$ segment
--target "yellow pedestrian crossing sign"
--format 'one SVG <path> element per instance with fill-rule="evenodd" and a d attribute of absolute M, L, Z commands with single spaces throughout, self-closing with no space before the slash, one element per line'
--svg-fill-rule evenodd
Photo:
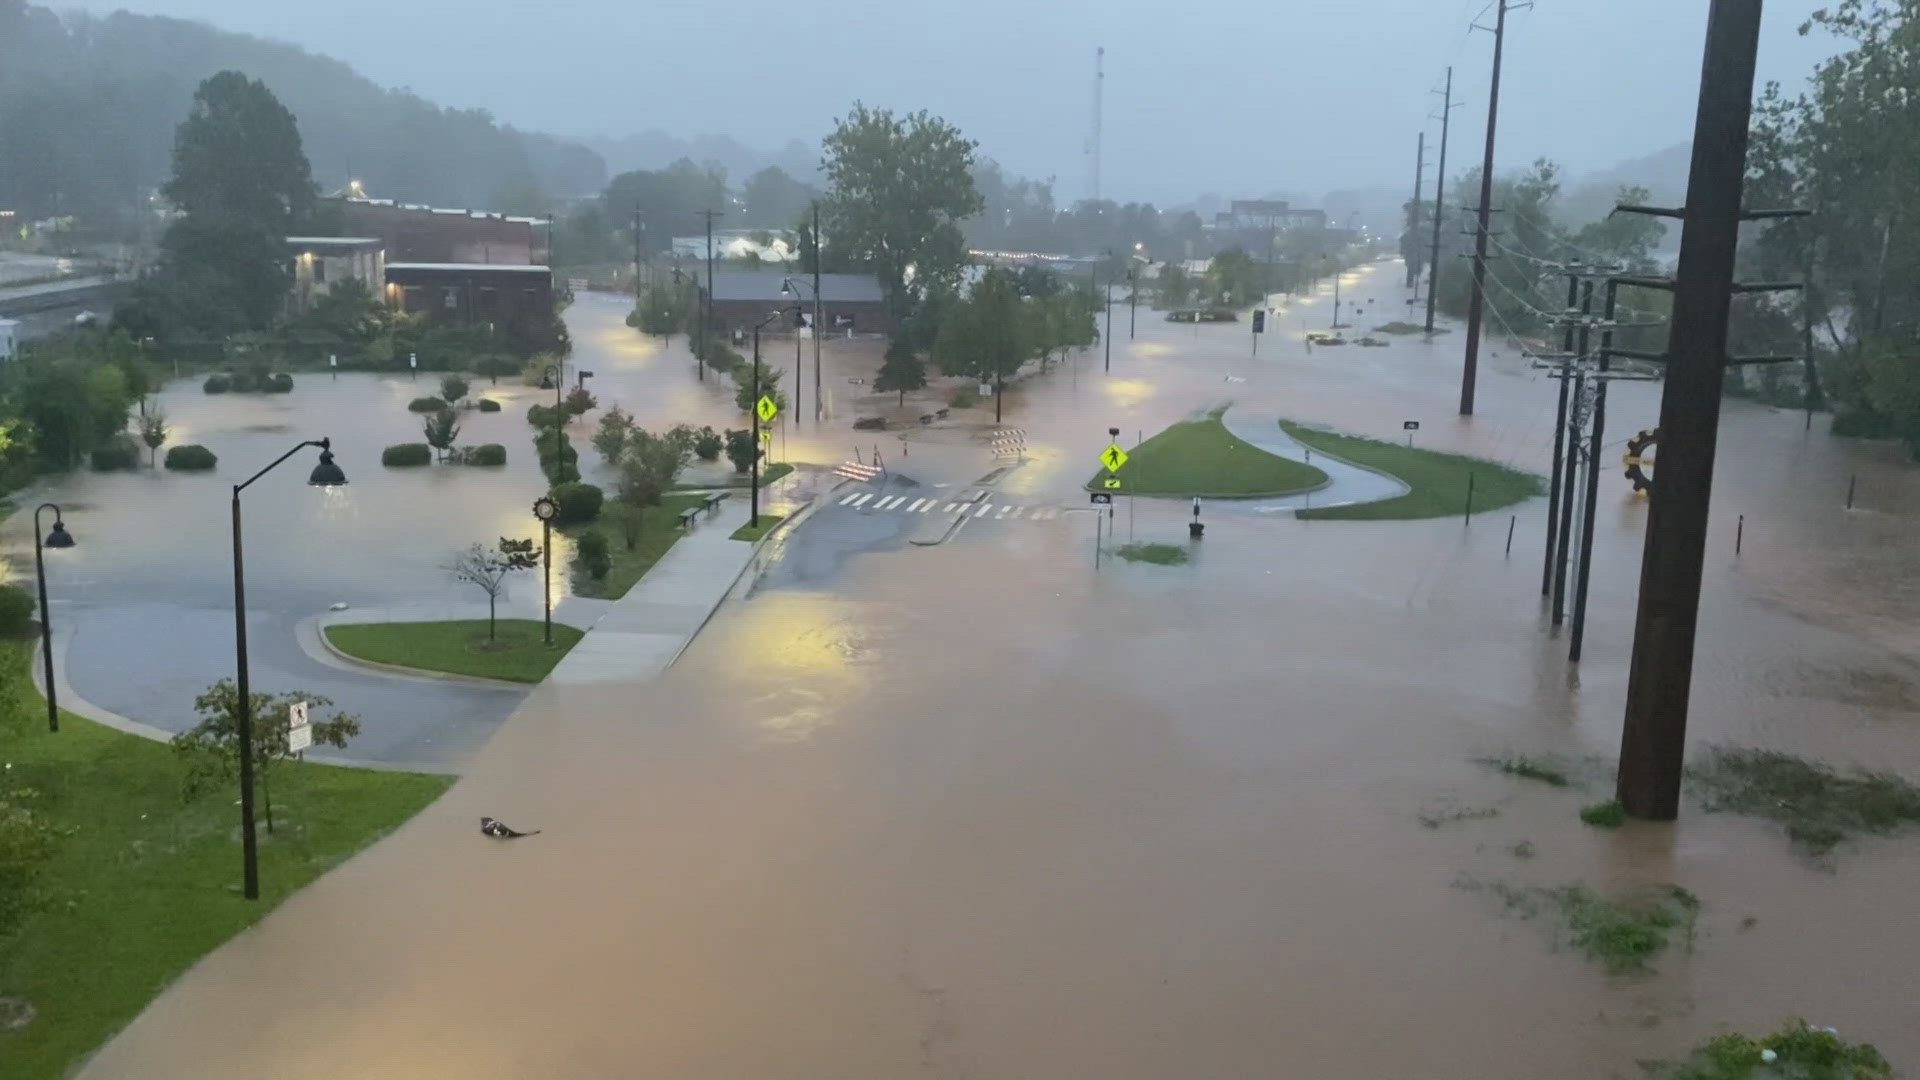
<path fill-rule="evenodd" d="M 760 433 L 760 440 L 763 442 L 771 442 L 773 435 L 773 431 L 766 429 L 762 429 Z"/>
<path fill-rule="evenodd" d="M 1108 489 L 1118 489 L 1122 486 L 1120 480 L 1116 477 L 1112 478 L 1108 478 L 1103 481 L 1104 487 Z"/>
<path fill-rule="evenodd" d="M 756 404 L 756 412 L 763 422 L 770 422 L 779 411 L 777 403 L 769 396 L 763 395 Z"/>
<path fill-rule="evenodd" d="M 1110 473 L 1117 473 L 1130 458 L 1118 444 L 1111 444 L 1100 454 L 1100 460 Z"/>

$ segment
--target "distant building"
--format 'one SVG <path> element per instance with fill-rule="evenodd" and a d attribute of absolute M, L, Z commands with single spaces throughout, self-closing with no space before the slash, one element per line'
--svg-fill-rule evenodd
<path fill-rule="evenodd" d="M 387 303 L 400 310 L 468 324 L 490 324 L 502 329 L 542 323 L 550 318 L 554 310 L 552 274 L 548 266 L 530 264 L 390 262 L 385 267 Z"/>
<path fill-rule="evenodd" d="M 732 330 L 749 330 L 772 312 L 800 306 L 811 320 L 814 311 L 812 275 L 775 270 L 761 271 L 715 270 L 713 277 L 712 309 L 720 326 Z M 820 298 L 823 331 L 836 334 L 890 334 L 894 329 L 878 279 L 870 275 L 833 273 L 821 275 Z M 695 275 L 697 286 L 704 292 L 707 281 L 703 273 Z M 782 285 L 791 279 L 792 290 L 783 294 Z"/>
<path fill-rule="evenodd" d="M 796 259 L 799 253 L 791 237 L 779 231 L 760 229 L 715 230 L 713 238 L 713 256 L 716 260 L 757 258 L 768 263 L 783 263 Z M 674 257 L 703 262 L 707 257 L 707 239 L 702 235 L 686 237 L 672 237 L 671 253 Z"/>
<path fill-rule="evenodd" d="M 542 219 L 469 210 L 396 203 L 392 200 L 343 196 L 326 199 L 329 208 L 337 211 L 341 231 L 352 236 L 380 238 L 388 258 L 398 262 L 525 265 L 549 262 L 549 223 Z"/>
<path fill-rule="evenodd" d="M 1294 209 L 1285 200 L 1232 200 L 1229 211 L 1215 214 L 1213 227 L 1216 231 L 1234 233 L 1257 233 L 1264 235 L 1269 231 L 1286 232 L 1298 230 L 1325 230 L 1329 221 L 1325 211 L 1314 209 Z"/>
<path fill-rule="evenodd" d="M 382 239 L 367 237 L 288 237 L 286 242 L 293 258 L 293 286 L 288 298 L 289 308 L 296 313 L 310 309 L 314 302 L 342 281 L 355 280 L 362 282 L 370 294 L 378 295 L 385 282 L 385 248 Z"/>

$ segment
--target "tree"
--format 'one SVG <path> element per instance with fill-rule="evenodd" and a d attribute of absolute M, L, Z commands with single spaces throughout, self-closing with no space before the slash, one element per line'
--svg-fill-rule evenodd
<path fill-rule="evenodd" d="M 467 380 L 455 374 L 448 374 L 443 376 L 440 382 L 441 398 L 451 405 L 457 405 L 469 392 L 470 386 Z"/>
<path fill-rule="evenodd" d="M 443 462 L 453 446 L 460 431 L 457 415 L 451 408 L 442 408 L 425 418 L 423 422 L 423 440 L 438 452 L 439 457 Z"/>
<path fill-rule="evenodd" d="M 902 117 L 857 102 L 826 139 L 824 170 L 831 187 L 823 208 L 834 249 L 878 275 L 895 319 L 904 322 L 916 302 L 929 288 L 956 283 L 968 254 L 959 222 L 981 211 L 983 203 L 972 176 L 975 144 L 946 122 L 923 111 Z"/>
<path fill-rule="evenodd" d="M 742 191 L 744 205 L 743 220 L 748 225 L 775 229 L 798 219 L 808 210 L 810 202 L 817 194 L 813 188 L 794 179 L 780 167 L 770 165 L 753 174 L 746 182 Z"/>
<path fill-rule="evenodd" d="M 896 340 L 889 345 L 873 384 L 877 391 L 899 391 L 899 404 L 904 407 L 904 396 L 907 391 L 923 389 L 927 380 L 923 361 L 906 342 Z"/>
<path fill-rule="evenodd" d="M 635 550 L 643 532 L 645 518 L 643 510 L 638 506 L 617 499 L 601 514 L 601 519 L 618 531 L 628 552 Z"/>
<path fill-rule="evenodd" d="M 236 777 L 239 758 L 238 711 L 240 696 L 233 680 L 220 679 L 195 699 L 194 707 L 202 720 L 194 727 L 175 736 L 170 743 L 186 764 L 185 792 L 190 798 L 212 786 L 225 786 Z M 294 756 L 288 745 L 290 707 L 297 702 L 305 702 L 311 714 L 333 707 L 329 698 L 303 692 L 276 694 L 249 692 L 254 770 L 264 800 L 267 832 L 273 834 L 274 822 L 270 780 L 274 763 Z M 357 717 L 337 711 L 327 719 L 310 719 L 313 744 L 342 748 L 361 731 Z"/>
<path fill-rule="evenodd" d="M 140 438 L 150 451 L 150 468 L 155 467 L 158 449 L 165 443 L 168 433 L 166 413 L 156 406 L 150 407 L 142 404 L 138 422 Z"/>
<path fill-rule="evenodd" d="M 486 593 L 489 604 L 489 642 L 496 640 L 496 618 L 497 600 L 506 587 L 508 577 L 514 572 L 538 567 L 542 552 L 531 539 L 515 540 L 499 538 L 497 549 L 490 550 L 483 544 L 475 543 L 457 553 L 443 568 L 456 582 L 472 585 Z"/>
<path fill-rule="evenodd" d="M 1021 308 L 1025 302 L 1016 293 L 1012 275 L 1001 269 L 992 269 L 981 277 L 966 300 L 955 306 L 940 328 L 934 352 L 944 372 L 969 376 L 998 386 L 1005 378 L 1015 373 L 1028 357 L 1035 355 L 1031 316 Z M 1000 397 L 995 395 L 996 423 L 1000 418 Z"/>
<path fill-rule="evenodd" d="M 665 492 L 674 482 L 689 457 L 689 441 L 672 432 L 658 435 L 635 426 L 631 431 L 619 460 L 618 500 L 634 507 L 657 505 Z"/>
<path fill-rule="evenodd" d="M 756 460 L 765 454 L 755 443 L 751 429 L 730 429 L 725 432 L 726 454 L 737 473 L 746 474 Z"/>
<path fill-rule="evenodd" d="M 643 291 L 634 311 L 627 320 L 629 325 L 638 328 L 644 333 L 668 336 L 685 328 L 689 314 L 689 308 L 685 291 L 668 283 L 657 282 Z"/>
<path fill-rule="evenodd" d="M 598 429 L 592 437 L 592 444 L 608 464 L 617 465 L 632 435 L 637 429 L 630 414 L 617 405 L 604 412 L 600 420 Z"/>
<path fill-rule="evenodd" d="M 1181 265 L 1176 263 L 1168 263 L 1162 267 L 1156 282 L 1159 301 L 1161 306 L 1171 308 L 1181 307 L 1187 303 L 1192 294 L 1193 280 Z"/>
<path fill-rule="evenodd" d="M 787 400 L 779 385 L 783 373 L 782 369 L 761 363 L 757 382 L 757 391 L 753 365 L 750 361 L 735 368 L 732 373 L 736 386 L 735 406 L 743 413 L 752 412 L 761 396 L 771 397 L 783 413 L 787 407 Z"/>

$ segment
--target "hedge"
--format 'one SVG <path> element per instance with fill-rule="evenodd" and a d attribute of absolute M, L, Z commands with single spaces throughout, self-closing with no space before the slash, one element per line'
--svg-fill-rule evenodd
<path fill-rule="evenodd" d="M 119 435 L 105 445 L 93 450 L 91 454 L 91 466 L 96 471 L 107 471 L 128 470 L 136 468 L 140 462 L 141 452 L 139 446 L 127 435 Z"/>
<path fill-rule="evenodd" d="M 282 372 L 273 374 L 269 377 L 263 389 L 270 393 L 287 393 L 292 391 L 294 385 L 292 376 L 288 373 Z"/>
<path fill-rule="evenodd" d="M 496 400 L 488 398 L 478 399 L 476 407 L 481 412 L 491 413 L 500 412 L 502 408 L 501 403 Z"/>
<path fill-rule="evenodd" d="M 603 503 L 603 492 L 597 486 L 576 481 L 559 483 L 551 489 L 549 494 L 559 508 L 554 524 L 562 527 L 589 522 L 598 517 Z"/>
<path fill-rule="evenodd" d="M 209 375 L 203 384 L 203 391 L 208 394 L 220 394 L 229 392 L 232 388 L 232 378 L 224 373 L 214 373 Z"/>
<path fill-rule="evenodd" d="M 430 396 L 413 399 L 408 406 L 408 411 L 416 413 L 436 413 L 448 407 L 446 402 L 437 397 Z"/>
<path fill-rule="evenodd" d="M 381 461 L 382 465 L 392 467 L 412 467 L 429 465 L 432 460 L 432 450 L 427 443 L 404 443 L 387 446 L 382 452 Z"/>
<path fill-rule="evenodd" d="M 0 637 L 24 637 L 34 628 L 33 615 L 36 605 L 31 593 L 16 585 L 0 585 Z"/>
<path fill-rule="evenodd" d="M 217 462 L 216 455 L 201 444 L 181 444 L 169 448 L 164 460 L 164 465 L 168 470 L 185 471 L 203 471 L 212 470 Z"/>
<path fill-rule="evenodd" d="M 507 459 L 506 448 L 501 444 L 483 444 L 478 446 L 467 448 L 463 458 L 466 464 L 480 466 L 504 466 Z"/>

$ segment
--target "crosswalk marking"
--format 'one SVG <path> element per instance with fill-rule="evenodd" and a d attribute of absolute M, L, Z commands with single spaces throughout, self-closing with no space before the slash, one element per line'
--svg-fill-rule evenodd
<path fill-rule="evenodd" d="M 948 503 L 944 508 L 944 512 L 950 513 L 956 510 L 959 504 L 955 503 Z"/>
<path fill-rule="evenodd" d="M 992 502 L 993 491 L 975 490 L 953 501 L 944 501 L 942 497 L 913 497 L 906 495 L 891 495 L 884 491 L 853 492 L 839 499 L 838 505 L 875 511 L 891 511 L 905 514 L 942 512 L 960 519 L 976 520 L 989 517 L 996 521 L 1047 521 L 1059 518 L 1061 511 L 1058 506 L 1034 506 Z"/>
<path fill-rule="evenodd" d="M 983 501 L 974 516 L 976 518 L 984 516 L 993 506 Z"/>
<path fill-rule="evenodd" d="M 995 520 L 1004 519 L 1012 508 L 1007 506 L 1002 506 L 995 516 Z"/>
<path fill-rule="evenodd" d="M 908 513 L 917 512 L 922 508 L 920 507 L 929 500 L 923 499 L 916 499 L 907 509 Z"/>
<path fill-rule="evenodd" d="M 906 501 L 906 496 L 896 496 L 882 503 L 877 505 L 877 509 L 889 510 L 897 507 Z"/>
<path fill-rule="evenodd" d="M 865 493 L 858 496 L 850 505 L 858 508 L 874 497 L 874 493 Z"/>
<path fill-rule="evenodd" d="M 920 513 L 928 513 L 932 511 L 937 507 L 939 499 L 927 499 L 923 507 L 920 508 Z"/>
<path fill-rule="evenodd" d="M 846 505 L 850 504 L 856 499 L 860 497 L 858 492 L 846 495 L 840 502 L 840 505 Z"/>
<path fill-rule="evenodd" d="M 1025 507 L 1017 507 L 1012 509 L 1012 512 L 1009 518 L 1016 519 L 1021 517 L 1027 508 Z"/>

